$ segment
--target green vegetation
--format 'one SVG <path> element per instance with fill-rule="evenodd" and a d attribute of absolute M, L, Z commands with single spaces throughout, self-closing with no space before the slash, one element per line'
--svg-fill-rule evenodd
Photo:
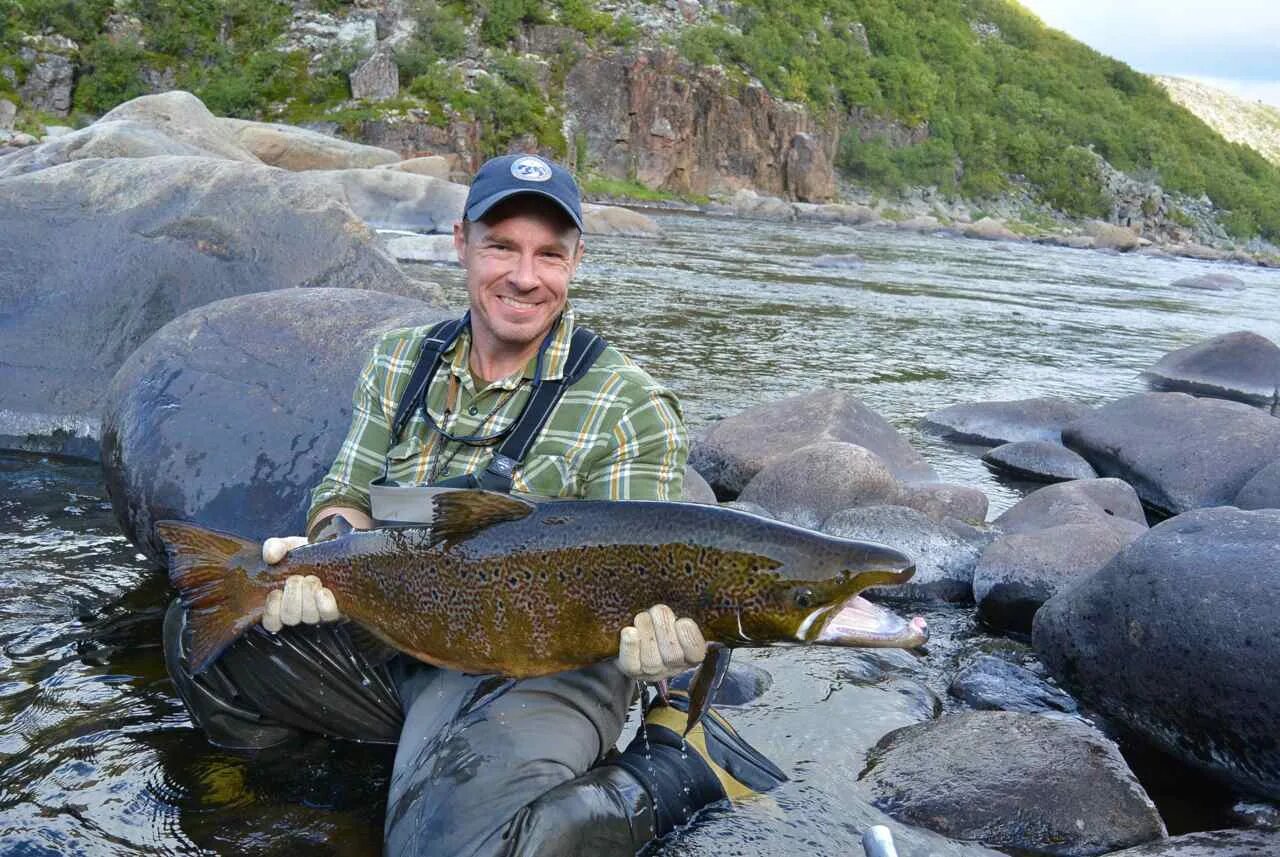
<path fill-rule="evenodd" d="M 589 174 L 579 178 L 582 191 L 588 196 L 654 202 L 680 201 L 696 204 L 704 204 L 710 201 L 707 197 L 696 195 L 683 195 L 652 189 L 634 180 L 619 180 Z"/>

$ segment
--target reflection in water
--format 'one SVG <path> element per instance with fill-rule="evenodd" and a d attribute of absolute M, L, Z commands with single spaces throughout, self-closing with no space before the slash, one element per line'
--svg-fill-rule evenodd
<path fill-rule="evenodd" d="M 997 511 L 1016 499 L 1016 489 L 993 482 L 972 452 L 920 435 L 913 424 L 924 413 L 957 402 L 1054 394 L 1094 403 L 1140 389 L 1136 374 L 1165 352 L 1200 338 L 1246 327 L 1280 340 L 1280 275 L 1232 267 L 1249 287 L 1237 293 L 1173 292 L 1165 284 L 1216 265 L 858 231 L 843 227 L 722 221 L 684 215 L 660 215 L 667 236 L 656 241 L 593 238 L 574 299 L 584 318 L 677 390 L 694 428 L 753 404 L 823 385 L 851 390 L 904 431 L 947 480 L 984 487 Z M 8 853 L 251 853 L 378 854 L 391 749 L 314 740 L 251 756 L 214 750 L 191 727 L 164 674 L 158 642 L 168 585 L 119 534 L 95 467 L 20 455 L 0 455 L 0 840 Z M 975 649 L 1017 648 L 1018 644 L 977 635 L 970 611 L 948 607 L 926 613 L 935 636 L 924 659 L 899 654 L 788 650 L 739 654 L 773 673 L 774 685 L 759 702 L 727 712 L 740 728 L 794 777 L 775 799 L 732 814 L 715 812 L 666 847 L 670 854 L 857 853 L 858 832 L 884 818 L 861 800 L 854 784 L 867 746 L 889 729 L 931 716 L 957 663 Z M 975 853 L 923 832 L 897 828 L 907 854 Z M 816 268 L 804 260 L 821 254 L 851 252 L 865 261 L 853 269 Z M 458 296 L 456 271 L 431 269 Z"/>

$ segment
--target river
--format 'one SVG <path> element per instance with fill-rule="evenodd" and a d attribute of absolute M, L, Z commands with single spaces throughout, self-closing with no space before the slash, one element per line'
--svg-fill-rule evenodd
<path fill-rule="evenodd" d="M 820 386 L 849 389 L 902 430 L 946 480 L 981 487 L 991 496 L 993 514 L 1015 502 L 1024 487 L 993 480 L 973 452 L 917 432 L 915 421 L 929 411 L 960 402 L 1054 394 L 1094 404 L 1143 388 L 1137 374 L 1167 351 L 1219 333 L 1246 328 L 1280 341 L 1280 272 L 1208 263 L 860 230 L 836 225 L 752 223 L 659 212 L 665 236 L 658 240 L 593 239 L 573 296 L 582 318 L 675 388 L 695 429 L 749 405 Z M 26 855 L 215 853 L 377 855 L 390 751 L 314 739 L 252 756 L 213 750 L 191 727 L 164 674 L 158 637 L 167 584 L 119 534 L 96 465 L 0 452 L 0 852 Z M 775 685 L 760 701 L 729 716 L 794 778 L 772 801 L 739 813 L 715 812 L 666 848 L 669 854 L 857 853 L 857 830 L 879 818 L 853 787 L 865 748 L 887 730 L 955 704 L 944 696 L 948 674 L 968 652 L 1020 645 L 982 636 L 965 610 L 929 609 L 936 636 L 924 658 L 786 650 L 748 656 L 774 673 Z M 906 857 L 975 853 L 922 832 L 898 828 Z M 1236 275 L 1247 285 L 1236 293 L 1169 288 L 1177 278 L 1215 271 Z M 816 255 L 857 253 L 862 263 L 839 269 L 814 267 Z M 455 269 L 427 270 L 455 300 L 462 293 Z M 1196 826 L 1165 814 L 1174 830 Z"/>

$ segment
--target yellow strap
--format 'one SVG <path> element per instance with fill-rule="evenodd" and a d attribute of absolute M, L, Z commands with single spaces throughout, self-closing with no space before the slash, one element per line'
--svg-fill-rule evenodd
<path fill-rule="evenodd" d="M 706 744 L 704 726 L 700 722 L 685 737 L 685 741 L 696 751 L 712 770 L 730 800 L 736 801 L 755 796 L 755 792 L 736 779 L 728 772 L 717 764 L 709 752 Z M 670 729 L 678 735 L 682 734 L 687 724 L 687 715 L 674 707 L 666 706 L 655 706 L 646 714 L 645 722 Z"/>

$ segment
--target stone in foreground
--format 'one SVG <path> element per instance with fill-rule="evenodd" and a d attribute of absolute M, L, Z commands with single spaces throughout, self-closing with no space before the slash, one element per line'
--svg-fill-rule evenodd
<path fill-rule="evenodd" d="M 1046 441 L 1019 441 L 1005 444 L 990 450 L 982 456 L 982 461 L 998 474 L 1017 479 L 1032 481 L 1055 482 L 1096 478 L 1097 473 L 1082 457 L 1059 444 Z"/>
<path fill-rule="evenodd" d="M 1061 441 L 1061 430 L 1066 424 L 1088 412 L 1088 407 L 1066 400 L 1044 397 L 1020 400 L 957 404 L 932 412 L 921 419 L 921 427 L 958 442 L 995 446 L 1012 442 L 1038 440 L 1057 443 Z"/>
<path fill-rule="evenodd" d="M 165 552 L 151 531 L 155 522 L 166 519 L 187 521 L 257 539 L 303 532 L 310 491 L 332 464 L 350 423 L 352 391 L 360 370 L 381 333 L 394 328 L 435 323 L 449 314 L 417 300 L 348 289 L 292 289 L 230 298 L 191 311 L 166 324 L 122 366 L 112 382 L 104 408 L 102 454 L 107 489 L 124 533 L 152 558 L 162 562 Z"/>
<path fill-rule="evenodd" d="M 1248 830 L 1229 829 L 1191 833 L 1110 853 L 1107 857 L 1274 857 L 1280 853 L 1280 831 L 1270 830 Z"/>
<path fill-rule="evenodd" d="M 1032 532 L 1070 523 L 1091 523 L 1098 520 L 1123 520 L 1146 527 L 1146 518 L 1140 500 L 1132 488 L 1122 480 L 1109 478 L 1078 480 L 1046 486 L 1031 493 L 997 518 L 993 525 L 1007 534 Z"/>
<path fill-rule="evenodd" d="M 776 459 L 758 473 L 743 490 L 738 499 L 762 505 L 777 519 L 811 529 L 819 529 L 829 516 L 844 509 L 886 502 L 898 492 L 898 484 L 882 460 L 872 452 L 855 444 L 827 441 L 808 445 Z"/>
<path fill-rule="evenodd" d="M 1249 331 L 1238 331 L 1220 336 L 1168 353 L 1142 375 L 1153 389 L 1235 400 L 1270 409 L 1280 396 L 1280 347 L 1267 338 Z"/>
<path fill-rule="evenodd" d="M 1055 677 L 1097 711 L 1113 717 L 1169 753 L 1233 785 L 1274 801 L 1280 797 L 1280 748 L 1275 724 L 1280 723 L 1280 530 L 1280 511 L 1222 508 L 1191 511 L 1156 526 L 1122 551 L 1102 570 L 1048 601 L 1034 618 L 1034 648 Z"/>
<path fill-rule="evenodd" d="M 974 841 L 1009 852 L 1070 857 L 1095 855 L 1164 837 L 1167 833 L 1155 807 L 1112 742 L 1079 720 L 1015 712 L 963 712 L 890 732 L 871 751 L 859 781 L 871 794 L 875 805 L 901 822 L 925 827 L 957 840 Z"/>
<path fill-rule="evenodd" d="M 989 655 L 980 655 L 956 674 L 948 689 L 950 694 L 976 710 L 998 710 L 1036 713 L 1052 711 L 1074 714 L 1078 709 L 1075 700 L 1064 691 L 1049 684 L 1030 670 L 1002 658 Z"/>

